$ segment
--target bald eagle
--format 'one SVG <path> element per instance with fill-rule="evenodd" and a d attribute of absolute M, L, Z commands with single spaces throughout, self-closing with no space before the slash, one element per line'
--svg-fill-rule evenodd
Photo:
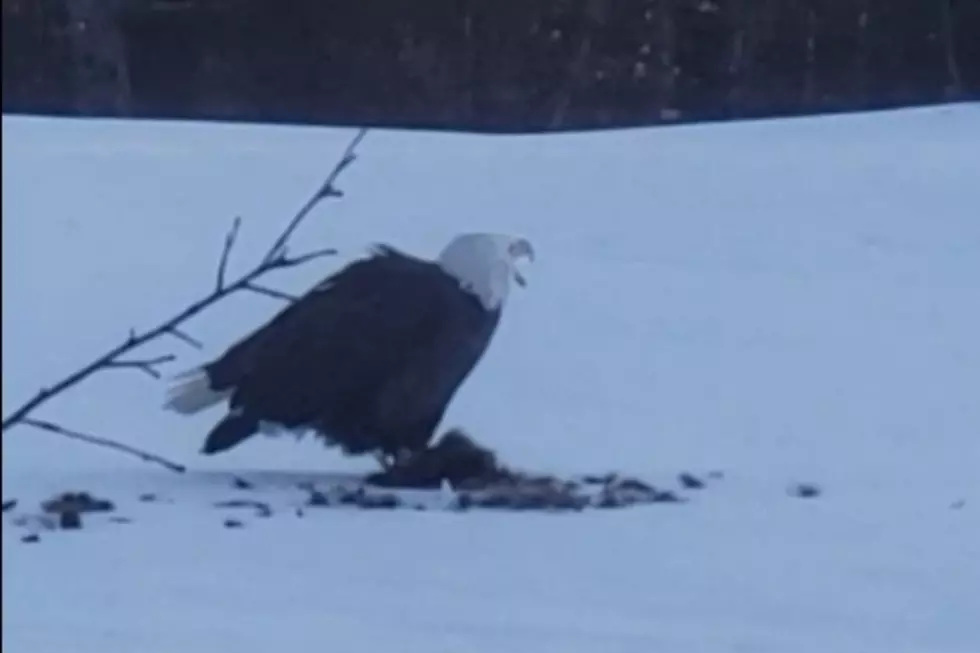
<path fill-rule="evenodd" d="M 347 455 L 374 454 L 384 467 L 427 448 L 453 396 L 483 356 L 497 328 L 512 278 L 522 287 L 527 283 L 516 265 L 522 259 L 534 260 L 534 251 L 528 239 L 500 234 L 468 233 L 453 238 L 435 261 L 418 258 L 385 245 L 375 245 L 367 257 L 354 261 L 319 284 L 211 362 L 177 376 L 168 391 L 164 408 L 189 416 L 227 399 L 229 412 L 209 431 L 201 450 L 205 455 L 226 451 L 259 432 L 311 430 L 329 446 L 338 446 Z"/>

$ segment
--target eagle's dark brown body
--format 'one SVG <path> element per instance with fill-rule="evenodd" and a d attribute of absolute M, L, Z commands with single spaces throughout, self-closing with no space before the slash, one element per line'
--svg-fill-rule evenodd
<path fill-rule="evenodd" d="M 454 394 L 484 354 L 499 323 L 501 307 L 488 308 L 435 262 L 419 259 L 387 247 L 377 247 L 370 257 L 355 262 L 333 275 L 199 371 L 189 374 L 173 393 L 168 406 L 180 413 L 194 413 L 227 397 L 229 412 L 209 433 L 202 451 L 211 454 L 230 449 L 269 424 L 292 430 L 309 428 L 350 455 L 374 452 L 390 455 L 423 449 L 428 445 Z"/>

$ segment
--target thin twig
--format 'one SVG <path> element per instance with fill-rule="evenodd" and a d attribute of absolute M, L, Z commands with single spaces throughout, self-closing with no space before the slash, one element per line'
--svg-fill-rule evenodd
<path fill-rule="evenodd" d="M 284 247 L 289 239 L 309 212 L 322 200 L 332 197 L 342 197 L 342 193 L 335 188 L 335 183 L 341 173 L 356 160 L 356 148 L 367 134 L 367 128 L 361 128 L 349 144 L 341 159 L 321 186 L 298 213 L 294 217 L 270 248 L 264 258 L 263 262 L 268 262 L 282 255 Z"/>
<path fill-rule="evenodd" d="M 227 283 L 225 278 L 228 256 L 237 236 L 240 220 L 236 218 L 226 239 L 220 262 L 216 287 L 207 295 L 193 302 L 171 318 L 141 333 L 131 330 L 124 341 L 56 383 L 42 389 L 34 396 L 3 419 L 2 432 L 20 423 L 136 455 L 144 459 L 164 464 L 172 469 L 183 471 L 181 467 L 114 441 L 75 432 L 52 423 L 36 420 L 30 417 L 33 412 L 51 399 L 85 380 L 96 372 L 114 367 L 130 367 L 153 373 L 152 361 L 126 361 L 119 358 L 138 347 L 167 334 L 199 348 L 200 343 L 180 329 L 183 323 L 230 295 L 243 290 L 249 290 L 255 281 L 274 270 L 292 267 L 329 254 L 333 250 L 323 250 L 293 258 L 287 257 L 284 252 L 287 241 L 305 217 L 324 199 L 341 196 L 334 185 L 341 172 L 355 160 L 354 149 L 363 139 L 368 130 L 362 128 L 352 140 L 324 183 L 291 220 L 265 256 L 254 269 Z"/>
<path fill-rule="evenodd" d="M 293 295 L 271 288 L 253 283 L 247 286 L 246 289 L 255 293 L 269 297 L 282 300 L 289 302 L 296 302 L 299 298 Z"/>
<path fill-rule="evenodd" d="M 166 332 L 168 334 L 176 338 L 197 349 L 203 349 L 203 343 L 184 332 L 177 327 L 173 327 Z"/>
<path fill-rule="evenodd" d="M 286 268 L 293 267 L 304 264 L 317 258 L 337 255 L 337 249 L 327 248 L 325 249 L 317 250 L 294 257 L 286 256 L 284 252 L 281 256 L 272 259 L 269 263 L 269 269 Z"/>
<path fill-rule="evenodd" d="M 27 417 L 22 419 L 20 423 L 42 430 L 85 442 L 91 444 L 120 451 L 137 457 L 145 461 L 159 464 L 172 471 L 179 473 L 186 473 L 186 467 L 155 454 L 148 452 L 108 439 L 68 429 L 60 425 L 50 422 Z"/>
<path fill-rule="evenodd" d="M 226 236 L 223 250 L 220 256 L 216 284 L 216 291 L 221 291 L 225 285 L 225 279 L 230 253 L 236 241 L 241 225 L 241 217 L 236 215 L 231 228 Z"/>
<path fill-rule="evenodd" d="M 158 357 L 152 359 L 138 360 L 114 360 L 110 361 L 106 364 L 106 368 L 131 368 L 140 370 L 157 379 L 161 378 L 161 374 L 156 368 L 156 366 L 176 360 L 176 356 L 171 354 Z"/>

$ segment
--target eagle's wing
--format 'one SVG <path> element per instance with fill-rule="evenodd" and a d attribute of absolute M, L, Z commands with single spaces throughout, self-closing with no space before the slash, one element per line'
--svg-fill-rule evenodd
<path fill-rule="evenodd" d="M 414 348 L 437 338 L 446 295 L 444 283 L 453 281 L 434 272 L 432 264 L 383 247 L 372 256 L 354 262 L 314 287 L 311 291 L 279 313 L 264 326 L 233 346 L 208 368 L 215 389 L 234 388 L 231 404 L 253 409 L 261 417 L 284 413 L 302 418 L 330 403 L 332 398 L 343 399 L 371 387 L 392 370 L 400 368 Z"/>
<path fill-rule="evenodd" d="M 381 424 L 403 425 L 416 423 L 421 431 L 431 434 L 441 420 L 445 409 L 457 390 L 483 356 L 491 341 L 501 316 L 499 310 L 487 311 L 480 306 L 476 298 L 457 293 L 444 295 L 444 301 L 451 305 L 440 312 L 441 317 L 430 325 L 430 337 L 425 344 L 408 352 L 400 368 L 391 377 L 379 397 L 378 419 Z"/>

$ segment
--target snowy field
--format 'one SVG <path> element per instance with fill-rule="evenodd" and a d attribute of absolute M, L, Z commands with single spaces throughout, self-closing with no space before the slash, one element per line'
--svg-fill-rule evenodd
<path fill-rule="evenodd" d="M 294 484 L 326 474 L 372 469 L 371 460 L 347 460 L 311 441 L 256 439 L 220 457 L 196 454 L 219 410 L 187 419 L 160 410 L 165 383 L 130 370 L 106 371 L 44 407 L 35 416 L 144 447 L 189 465 L 185 475 L 22 426 L 3 433 L 3 497 L 28 512 L 56 492 L 81 489 L 114 500 L 127 525 L 92 516 L 81 530 L 46 533 L 34 544 L 3 514 L 3 649 L 8 653 L 171 653 L 305 651 L 428 653 L 978 653 L 980 638 L 980 105 L 864 115 L 529 137 L 370 132 L 339 183 L 346 197 L 321 206 L 296 236 L 297 249 L 337 246 L 343 255 L 277 275 L 270 285 L 297 293 L 377 240 L 431 256 L 458 230 L 512 231 L 527 235 L 538 250 L 526 290 L 515 289 L 489 353 L 459 394 L 443 426 L 462 425 L 516 467 L 565 474 L 614 470 L 672 487 L 679 472 L 725 474 L 681 503 L 563 514 L 427 511 L 288 510 L 303 500 Z M 232 270 L 246 271 L 326 174 L 352 137 L 351 130 L 3 118 L 2 361 L 3 414 L 125 337 L 130 328 L 148 328 L 211 289 L 223 238 L 235 215 L 245 220 Z M 280 308 L 277 300 L 248 294 L 234 297 L 188 324 L 203 352 L 166 339 L 144 352 L 179 354 L 169 373 L 201 363 Z M 214 502 L 257 494 L 277 513 L 229 530 Z M 789 496 L 789 485 L 815 483 L 824 491 L 810 500 Z M 230 487 L 233 474 L 261 484 L 252 494 Z M 144 492 L 167 500 L 143 504 Z"/>

